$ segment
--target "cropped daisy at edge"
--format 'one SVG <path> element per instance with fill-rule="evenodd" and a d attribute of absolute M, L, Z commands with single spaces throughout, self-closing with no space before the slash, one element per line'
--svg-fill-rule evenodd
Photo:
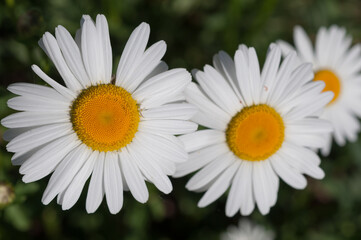
<path fill-rule="evenodd" d="M 356 141 L 360 130 L 360 124 L 357 117 L 361 117 L 361 44 L 357 44 L 351 47 L 352 38 L 346 34 L 345 28 L 334 26 L 327 28 L 321 27 L 317 33 L 314 48 L 309 38 L 305 32 L 300 26 L 294 27 L 294 39 L 295 45 L 299 58 L 298 63 L 309 62 L 313 64 L 313 70 L 315 74 L 313 81 L 321 81 L 325 82 L 325 86 L 324 91 L 332 91 L 335 95 L 329 104 L 328 104 L 320 117 L 329 120 L 332 124 L 334 128 L 333 134 L 327 134 L 324 136 L 328 143 L 321 150 L 323 155 L 329 155 L 331 148 L 333 138 L 339 146 L 345 145 L 347 140 L 352 142 Z M 289 44 L 283 41 L 278 41 L 284 55 L 295 49 Z"/>
<path fill-rule="evenodd" d="M 228 227 L 227 231 L 222 234 L 221 236 L 221 240 L 271 240 L 275 239 L 274 235 L 276 235 L 271 231 L 266 229 L 261 225 L 256 224 L 247 219 L 242 219 L 238 221 L 238 226 L 232 226 Z"/>
<path fill-rule="evenodd" d="M 16 83 L 9 86 L 9 91 L 18 95 L 8 101 L 8 107 L 20 111 L 1 120 L 1 124 L 10 129 L 3 136 L 8 141 L 7 150 L 15 153 L 11 160 L 14 165 L 21 165 L 20 170 L 24 182 L 34 182 L 52 173 L 48 184 L 43 195 L 42 202 L 48 205 L 57 195 L 57 202 L 65 209 L 71 208 L 77 201 L 87 180 L 91 176 L 86 202 L 86 211 L 91 213 L 97 210 L 105 194 L 107 204 L 111 213 L 119 212 L 123 204 L 123 190 L 129 190 L 137 201 L 144 203 L 148 198 L 148 192 L 145 181 L 151 182 L 163 193 L 172 192 L 172 185 L 167 175 L 172 175 L 175 171 L 175 164 L 186 161 L 188 157 L 182 143 L 175 135 L 194 132 L 198 125 L 187 120 L 197 111 L 192 105 L 184 102 L 183 91 L 191 80 L 190 74 L 184 69 L 169 69 L 161 60 L 166 50 L 165 41 L 159 41 L 146 49 L 150 31 L 149 24 L 141 23 L 132 33 L 121 56 L 116 75 L 112 77 L 112 53 L 106 17 L 98 15 L 95 22 L 88 16 L 83 16 L 80 29 L 74 39 L 64 27 L 58 26 L 55 31 L 55 37 L 49 33 L 45 33 L 39 43 L 54 64 L 65 84 L 65 87 L 48 76 L 36 65 L 31 66 L 34 72 L 50 86 L 45 86 L 27 83 Z"/>
<path fill-rule="evenodd" d="M 281 62 L 281 49 L 273 43 L 261 72 L 255 49 L 241 45 L 235 54 L 234 60 L 222 50 L 213 59 L 213 67 L 207 64 L 202 71 L 196 70 L 192 73 L 199 84 L 190 84 L 185 91 L 186 100 L 198 107 L 199 111 L 192 119 L 197 123 L 209 128 L 185 135 L 180 137 L 190 155 L 189 160 L 178 165 L 175 178 L 197 171 L 185 186 L 189 191 L 206 192 L 198 203 L 198 207 L 204 207 L 215 201 L 230 187 L 226 204 L 226 216 L 233 216 L 239 211 L 243 216 L 252 213 L 256 204 L 261 214 L 267 214 L 272 206 L 276 203 L 279 185 L 279 177 L 289 185 L 297 189 L 306 188 L 307 181 L 303 173 L 320 180 L 325 174 L 319 166 L 320 158 L 310 148 L 322 148 L 325 143 L 323 135 L 332 131 L 330 122 L 316 117 L 333 98 L 333 92 L 321 92 L 325 85 L 322 81 L 312 82 L 313 73 L 311 64 L 303 64 L 295 68 L 296 53 L 292 52 Z"/>

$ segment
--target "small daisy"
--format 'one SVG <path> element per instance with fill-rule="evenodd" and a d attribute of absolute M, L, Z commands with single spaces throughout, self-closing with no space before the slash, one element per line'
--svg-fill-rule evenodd
<path fill-rule="evenodd" d="M 187 154 L 181 141 L 173 135 L 193 132 L 198 125 L 187 120 L 197 111 L 192 105 L 182 102 L 184 89 L 191 80 L 190 74 L 184 69 L 167 70 L 167 65 L 161 60 L 166 50 L 165 41 L 160 41 L 146 49 L 150 31 L 149 24 L 143 23 L 133 31 L 121 56 L 116 75 L 112 79 L 112 53 L 106 17 L 98 14 L 95 24 L 89 16 L 82 17 L 81 26 L 74 40 L 64 27 L 58 26 L 55 31 L 55 37 L 47 32 L 40 41 L 40 45 L 56 67 L 66 86 L 61 85 L 49 77 L 36 65 L 31 66 L 35 73 L 52 87 L 24 83 L 16 83 L 9 86 L 8 90 L 20 96 L 8 100 L 9 107 L 22 112 L 12 114 L 0 122 L 9 129 L 3 136 L 8 141 L 7 150 L 15 153 L 12 159 L 13 165 L 21 165 L 20 170 L 24 182 L 34 182 L 52 173 L 47 187 L 43 195 L 42 202 L 47 205 L 57 196 L 57 201 L 64 210 L 72 207 L 78 199 L 87 180 L 91 176 L 86 202 L 86 209 L 89 214 L 97 210 L 105 194 L 110 213 L 116 214 L 123 206 L 123 190 L 129 190 L 137 201 L 144 203 L 148 198 L 148 192 L 145 181 L 151 182 L 161 191 L 166 194 L 172 191 L 172 185 L 167 175 L 172 175 L 175 171 L 175 164 L 187 160 Z"/>
<path fill-rule="evenodd" d="M 300 26 L 294 27 L 294 40 L 299 58 L 299 62 L 309 62 L 313 64 L 314 77 L 314 81 L 322 81 L 326 84 L 324 90 L 333 92 L 334 96 L 330 103 L 328 104 L 320 117 L 328 120 L 333 124 L 334 130 L 333 134 L 325 134 L 328 143 L 323 147 L 321 151 L 323 155 L 328 155 L 330 151 L 332 143 L 332 135 L 334 139 L 339 146 L 345 145 L 346 141 L 356 141 L 360 126 L 357 117 L 361 117 L 361 86 L 360 82 L 361 78 L 361 47 L 360 43 L 350 48 L 352 40 L 351 37 L 346 35 L 346 30 L 337 26 L 332 26 L 328 29 L 324 27 L 320 28 L 317 34 L 314 49 L 310 40 L 305 32 Z M 288 54 L 290 50 L 295 50 L 292 46 L 283 41 L 278 41 L 284 55 Z"/>
<path fill-rule="evenodd" d="M 290 53 L 280 65 L 281 53 L 280 48 L 272 44 L 264 66 L 261 73 L 255 50 L 242 45 L 236 52 L 234 61 L 223 51 L 214 57 L 214 67 L 206 65 L 203 71 L 193 71 L 194 76 L 200 85 L 190 84 L 185 91 L 186 100 L 199 108 L 199 112 L 193 117 L 193 121 L 211 129 L 201 130 L 190 134 L 186 134 L 180 137 L 190 155 L 190 159 L 186 162 L 178 165 L 175 177 L 179 177 L 201 169 L 198 173 L 194 175 L 186 185 L 187 189 L 194 191 L 207 191 L 199 202 L 198 207 L 204 207 L 211 203 L 221 196 L 231 184 L 226 205 L 226 216 L 233 216 L 239 209 L 242 215 L 248 215 L 253 211 L 256 203 L 262 214 L 267 214 L 272 206 L 276 203 L 279 184 L 278 176 L 291 186 L 297 189 L 304 189 L 307 183 L 306 178 L 301 174 L 306 174 L 314 178 L 320 179 L 324 177 L 324 172 L 319 168 L 320 158 L 310 148 L 319 148 L 324 146 L 323 134 L 331 132 L 333 127 L 326 120 L 322 120 L 315 117 L 332 98 L 334 93 L 329 92 L 321 93 L 325 84 L 321 82 L 311 82 L 313 75 L 311 64 L 303 64 L 296 68 L 294 63 L 296 56 L 295 52 Z"/>
<path fill-rule="evenodd" d="M 238 224 L 238 227 L 234 226 L 230 226 L 227 230 L 226 232 L 221 235 L 221 240 L 273 240 L 274 238 L 274 234 L 272 231 L 266 230 L 263 226 L 257 225 L 245 219 L 241 219 Z"/>

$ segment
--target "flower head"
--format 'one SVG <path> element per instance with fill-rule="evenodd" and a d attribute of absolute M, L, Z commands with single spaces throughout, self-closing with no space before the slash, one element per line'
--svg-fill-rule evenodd
<path fill-rule="evenodd" d="M 326 134 L 324 137 L 328 143 L 322 148 L 322 155 L 328 155 L 330 151 L 333 138 L 339 146 L 345 145 L 346 141 L 356 141 L 360 127 L 357 117 L 361 117 L 361 86 L 360 82 L 361 76 L 361 44 L 351 47 L 352 38 L 346 35 L 346 29 L 336 26 L 332 26 L 329 28 L 321 27 L 317 34 L 314 48 L 309 38 L 301 27 L 298 26 L 294 28 L 294 38 L 296 50 L 298 54 L 298 63 L 309 62 L 313 64 L 313 70 L 315 75 L 313 81 L 323 81 L 325 84 L 323 91 L 333 91 L 334 97 L 325 108 L 320 117 L 329 120 L 332 124 L 334 128 L 334 133 Z M 294 49 L 291 45 L 283 41 L 279 41 L 283 54 L 286 55 Z"/>
<path fill-rule="evenodd" d="M 13 165 L 21 165 L 20 170 L 24 182 L 36 181 L 52 173 L 47 187 L 43 195 L 42 202 L 47 204 L 58 195 L 57 200 L 63 209 L 69 209 L 76 203 L 88 178 L 91 176 L 86 203 L 86 208 L 89 213 L 94 212 L 99 206 L 105 194 L 110 213 L 118 213 L 123 206 L 123 190 L 130 190 L 135 199 L 143 203 L 148 200 L 148 192 L 145 181 L 152 182 L 161 192 L 168 193 L 172 191 L 172 184 L 167 176 L 175 173 L 175 163 L 187 161 L 187 155 L 181 142 L 173 135 L 193 132 L 198 125 L 187 120 L 197 111 L 193 106 L 184 102 L 183 90 L 191 80 L 190 74 L 184 69 L 167 70 L 167 65 L 161 60 L 166 50 L 165 41 L 159 41 L 146 49 L 150 31 L 149 24 L 141 23 L 132 33 L 123 51 L 115 77 L 112 80 L 112 53 L 106 17 L 98 15 L 95 22 L 88 16 L 82 17 L 81 26 L 74 40 L 64 27 L 58 26 L 55 31 L 55 37 L 49 33 L 45 33 L 41 40 L 40 45 L 52 61 L 63 79 L 65 86 L 61 85 L 49 77 L 36 64 L 32 67 L 35 73 L 51 87 L 25 83 L 17 83 L 10 85 L 8 90 L 20 96 L 8 100 L 9 107 L 21 111 L 5 118 L 0 122 L 9 129 L 3 136 L 10 141 L 7 147 L 8 151 L 15 153 L 12 159 Z"/>
<path fill-rule="evenodd" d="M 188 86 L 185 92 L 186 100 L 198 107 L 199 111 L 192 119 L 199 124 L 209 128 L 185 135 L 180 137 L 190 155 L 189 161 L 179 164 L 175 176 L 180 177 L 200 169 L 189 181 L 186 186 L 191 191 L 206 191 L 199 203 L 199 207 L 204 207 L 216 200 L 231 186 L 226 205 L 226 215 L 233 216 L 239 209 L 242 215 L 248 215 L 253 211 L 256 203 L 262 214 L 267 214 L 272 206 L 276 203 L 279 184 L 279 177 L 291 186 L 297 189 L 302 189 L 306 187 L 307 182 L 303 174 L 319 179 L 324 178 L 324 173 L 319 167 L 320 159 L 310 148 L 319 148 L 324 146 L 323 135 L 332 131 L 331 123 L 317 117 L 319 113 L 333 98 L 333 92 L 321 92 L 325 85 L 323 82 L 312 82 L 313 76 L 311 64 L 303 64 L 296 67 L 296 56 L 295 52 L 290 53 L 281 63 L 281 51 L 279 47 L 272 44 L 261 72 L 256 53 L 254 49 L 243 45 L 236 51 L 234 61 L 224 52 L 217 54 L 213 59 L 214 67 L 206 65 L 203 71 L 196 70 L 192 73 L 200 85 L 192 84 Z"/>

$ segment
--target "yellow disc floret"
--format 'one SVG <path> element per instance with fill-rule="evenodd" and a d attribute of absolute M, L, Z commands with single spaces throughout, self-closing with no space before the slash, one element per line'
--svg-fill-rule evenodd
<path fill-rule="evenodd" d="M 228 126 L 226 133 L 226 139 L 229 147 L 235 155 L 244 160 L 253 161 L 258 161 L 265 160 L 276 152 L 282 145 L 284 138 L 284 131 L 285 129 L 283 121 L 280 115 L 271 107 L 265 104 L 261 104 L 259 105 L 254 105 L 249 107 L 245 107 L 233 117 Z"/>
<path fill-rule="evenodd" d="M 320 80 L 325 82 L 325 87 L 323 90 L 323 92 L 327 91 L 331 91 L 334 93 L 334 97 L 333 98 L 329 103 L 330 104 L 332 104 L 338 97 L 340 93 L 341 88 L 341 84 L 339 79 L 337 75 L 333 72 L 329 70 L 320 70 L 316 72 L 314 77 L 314 81 Z"/>
<path fill-rule="evenodd" d="M 70 115 L 73 128 L 82 142 L 94 150 L 102 151 L 104 152 L 118 150 L 130 143 L 137 131 L 140 118 L 137 103 L 132 97 L 131 94 L 122 88 L 111 84 L 101 84 L 103 85 L 92 86 L 82 91 L 73 103 L 71 107 Z"/>

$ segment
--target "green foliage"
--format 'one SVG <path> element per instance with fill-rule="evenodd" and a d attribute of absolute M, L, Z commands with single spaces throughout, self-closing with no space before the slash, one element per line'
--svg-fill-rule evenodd
<path fill-rule="evenodd" d="M 30 66 L 36 64 L 58 81 L 62 81 L 54 66 L 38 46 L 37 42 L 45 31 L 53 33 L 56 25 L 64 25 L 73 35 L 79 26 L 79 21 L 82 14 L 89 14 L 94 18 L 98 12 L 105 14 L 109 22 L 112 46 L 115 59 L 115 68 L 130 33 L 141 22 L 146 20 L 151 26 L 150 44 L 163 39 L 169 46 L 164 60 L 172 67 L 199 68 L 212 62 L 212 56 L 221 49 L 233 54 L 240 42 L 256 47 L 261 62 L 263 62 L 269 43 L 281 38 L 291 42 L 293 25 L 302 25 L 310 35 L 314 36 L 319 26 L 335 24 L 346 26 L 349 34 L 353 35 L 354 43 L 360 42 L 361 34 L 361 19 L 360 4 L 358 0 L 320 0 L 316 1 L 306 0 L 230 0 L 226 1 L 206 0 L 161 0 L 83 1 L 61 0 L 38 1 L 5 0 L 0 2 L 0 119 L 13 112 L 6 107 L 6 100 L 13 96 L 5 89 L 10 84 L 16 82 L 27 82 L 44 84 L 32 73 Z M 7 181 L 14 187 L 15 198 L 12 203 L 0 211 L 0 239 L 116 239 L 134 240 L 139 239 L 218 239 L 220 234 L 231 224 L 237 224 L 240 215 L 228 219 L 224 213 L 226 196 L 202 210 L 196 206 L 201 194 L 186 191 L 184 186 L 189 177 L 174 180 L 174 191 L 168 195 L 160 194 L 153 186 L 149 185 L 150 199 L 145 205 L 135 201 L 129 192 L 125 193 L 124 207 L 118 215 L 110 215 L 104 200 L 96 213 L 88 215 L 85 210 L 85 190 L 75 206 L 66 212 L 54 201 L 45 207 L 41 202 L 41 197 L 49 178 L 30 184 L 23 183 L 17 167 L 11 165 L 11 154 L 6 151 L 4 139 L 0 138 L 0 181 Z M 342 148 L 335 146 L 330 156 L 322 160 L 322 167 L 326 173 L 326 178 L 320 181 L 310 179 L 306 190 L 298 191 L 281 182 L 277 204 L 266 217 L 255 211 L 249 218 L 275 231 L 277 239 L 294 240 L 298 239 L 319 240 L 361 239 L 361 144 L 359 140 Z M 6 128 L 0 127 L 0 137 Z"/>

